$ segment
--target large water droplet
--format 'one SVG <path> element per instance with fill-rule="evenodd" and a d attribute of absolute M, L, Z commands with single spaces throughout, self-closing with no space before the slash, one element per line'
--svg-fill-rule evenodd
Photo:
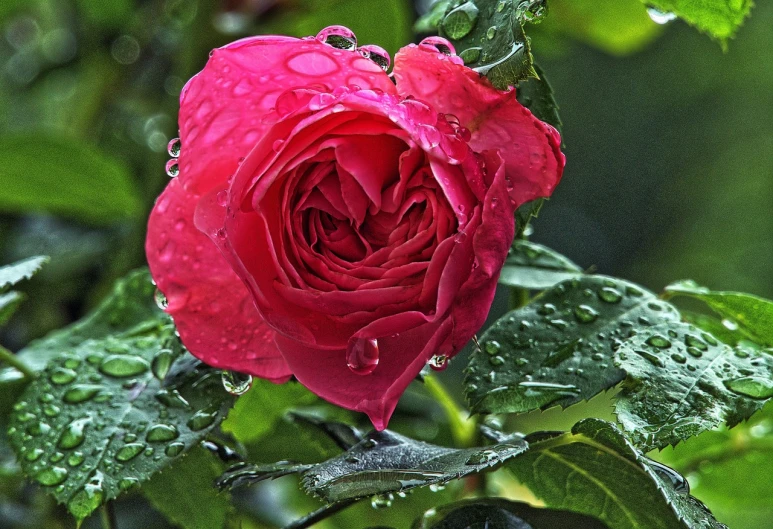
<path fill-rule="evenodd" d="M 102 473 L 98 471 L 95 474 L 84 487 L 73 495 L 67 504 L 68 510 L 79 520 L 83 519 L 100 506 L 104 498 L 103 483 L 104 478 Z"/>
<path fill-rule="evenodd" d="M 672 343 L 669 339 L 659 334 L 655 334 L 651 336 L 646 340 L 647 344 L 657 348 L 664 349 L 671 347 Z"/>
<path fill-rule="evenodd" d="M 222 384 L 225 390 L 232 395 L 239 396 L 244 394 L 251 388 L 253 381 L 252 376 L 245 374 L 229 371 L 223 371 L 221 375 Z"/>
<path fill-rule="evenodd" d="M 80 465 L 84 462 L 85 458 L 84 454 L 80 452 L 73 452 L 67 459 L 67 464 L 72 467 L 76 467 Z"/>
<path fill-rule="evenodd" d="M 439 52 L 445 55 L 450 56 L 455 54 L 455 50 L 452 44 L 446 39 L 441 37 L 431 36 L 432 37 L 427 37 L 420 42 L 420 46 L 428 46 L 433 48 Z"/>
<path fill-rule="evenodd" d="M 145 448 L 145 444 L 141 443 L 129 443 L 120 448 L 116 453 L 115 459 L 120 462 L 127 462 L 133 459 L 143 452 Z"/>
<path fill-rule="evenodd" d="M 449 359 L 447 355 L 433 355 L 433 356 L 428 363 L 431 368 L 436 371 L 441 371 L 447 368 L 449 363 Z"/>
<path fill-rule="evenodd" d="M 347 349 L 347 355 L 346 357 L 347 365 L 352 372 L 359 375 L 367 375 L 373 372 L 377 367 L 379 360 L 379 347 L 377 339 L 373 338 L 365 338 L 353 337 L 349 342 Z"/>
<path fill-rule="evenodd" d="M 499 342 L 494 340 L 488 340 L 484 345 L 484 349 L 486 353 L 493 356 L 499 353 L 501 346 Z"/>
<path fill-rule="evenodd" d="M 723 382 L 727 388 L 735 393 L 752 398 L 759 399 L 765 399 L 773 397 L 773 380 L 765 378 L 752 376 L 747 376 Z"/>
<path fill-rule="evenodd" d="M 688 495 L 690 491 L 689 483 L 687 481 L 683 476 L 674 470 L 667 466 L 655 461 L 649 460 L 648 463 L 654 472 L 662 479 L 671 484 L 675 492 L 681 494 Z"/>
<path fill-rule="evenodd" d="M 357 40 L 354 32 L 345 26 L 333 25 L 323 29 L 317 34 L 316 38 L 321 41 L 335 48 L 347 50 L 354 50 L 357 45 Z"/>
<path fill-rule="evenodd" d="M 100 371 L 106 375 L 119 378 L 135 376 L 146 372 L 150 367 L 149 363 L 141 357 L 128 355 L 109 355 L 104 359 L 99 368 Z"/>
<path fill-rule="evenodd" d="M 471 32 L 477 21 L 479 11 L 474 2 L 467 1 L 450 11 L 441 22 L 443 30 L 451 39 L 457 40 L 463 38 Z"/>
<path fill-rule="evenodd" d="M 211 410 L 200 410 L 193 415 L 189 420 L 187 424 L 190 429 L 194 431 L 198 431 L 204 429 L 213 424 L 217 416 L 216 412 Z"/>
<path fill-rule="evenodd" d="M 149 442 L 165 442 L 175 440 L 179 435 L 177 428 L 172 425 L 159 424 L 151 427 L 146 434 L 146 440 Z"/>
<path fill-rule="evenodd" d="M 653 7 L 648 7 L 647 12 L 652 21 L 656 23 L 661 25 L 666 24 L 676 19 L 677 15 L 674 13 L 661 11 Z"/>
<path fill-rule="evenodd" d="M 575 308 L 574 312 L 575 316 L 579 322 L 584 323 L 590 323 L 594 321 L 598 318 L 599 314 L 596 310 L 591 307 L 587 305 L 580 305 Z"/>
<path fill-rule="evenodd" d="M 650 352 L 643 350 L 635 350 L 634 352 L 642 357 L 657 367 L 665 367 L 663 360 L 656 355 Z"/>
<path fill-rule="evenodd" d="M 169 457 L 174 457 L 180 454 L 184 450 L 185 446 L 183 443 L 173 443 L 166 447 L 165 451 L 165 455 Z"/>
<path fill-rule="evenodd" d="M 166 377 L 173 362 L 174 354 L 170 349 L 162 349 L 153 357 L 151 364 L 151 369 L 154 375 L 157 379 L 162 380 Z"/>
<path fill-rule="evenodd" d="M 476 62 L 480 58 L 481 52 L 481 47 L 473 47 L 460 51 L 459 56 L 463 60 L 466 65 Z"/>
<path fill-rule="evenodd" d="M 31 462 L 37 461 L 44 454 L 44 450 L 40 448 L 34 448 L 26 453 L 24 456 L 24 460 Z"/>
<path fill-rule="evenodd" d="M 693 335 L 685 335 L 685 344 L 690 347 L 694 347 L 702 351 L 708 351 L 708 345 L 704 341 L 697 337 Z"/>
<path fill-rule="evenodd" d="M 621 301 L 623 296 L 619 291 L 614 288 L 610 287 L 603 287 L 598 293 L 598 298 L 607 303 L 617 303 Z"/>
<path fill-rule="evenodd" d="M 85 435 L 84 431 L 86 427 L 93 420 L 89 417 L 85 417 L 71 422 L 66 426 L 61 435 L 58 444 L 59 447 L 63 449 L 71 449 L 75 448 L 83 443 L 85 439 Z"/>
<path fill-rule="evenodd" d="M 165 169 L 166 172 L 169 177 L 174 178 L 179 175 L 179 164 L 178 159 L 174 158 L 169 160 L 166 164 Z"/>
<path fill-rule="evenodd" d="M 181 147 L 181 142 L 180 138 L 174 138 L 168 143 L 167 148 L 168 153 L 171 157 L 176 158 L 180 157 Z"/>
<path fill-rule="evenodd" d="M 52 372 L 49 378 L 51 382 L 56 385 L 65 385 L 70 383 L 76 379 L 77 374 L 74 370 L 66 368 L 55 368 Z"/>
<path fill-rule="evenodd" d="M 164 293 L 160 289 L 156 289 L 154 296 L 155 301 L 157 306 L 162 310 L 168 309 L 168 300 Z"/>
<path fill-rule="evenodd" d="M 359 48 L 358 49 L 362 55 L 376 63 L 382 70 L 387 71 L 389 68 L 391 63 L 391 59 L 387 51 L 379 46 L 375 45 L 366 45 Z"/>
<path fill-rule="evenodd" d="M 35 479 L 44 486 L 55 486 L 64 482 L 68 476 L 68 470 L 62 467 L 55 466 L 44 469 L 36 475 Z"/>

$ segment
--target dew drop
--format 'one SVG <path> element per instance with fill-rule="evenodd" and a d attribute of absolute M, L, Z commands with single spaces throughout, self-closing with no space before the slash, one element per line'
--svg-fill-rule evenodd
<path fill-rule="evenodd" d="M 598 293 L 598 298 L 607 303 L 617 303 L 621 301 L 623 297 L 621 293 L 614 288 L 610 287 L 603 287 Z"/>
<path fill-rule="evenodd" d="M 62 467 L 55 466 L 44 469 L 36 475 L 35 479 L 44 486 L 56 486 L 66 481 L 68 474 L 68 470 Z"/>
<path fill-rule="evenodd" d="M 635 350 L 634 352 L 642 357 L 652 364 L 657 367 L 665 367 L 663 360 L 656 355 L 644 350 Z"/>
<path fill-rule="evenodd" d="M 439 52 L 446 56 L 450 56 L 455 54 L 455 50 L 452 44 L 445 38 L 432 36 L 424 39 L 420 42 L 420 46 L 427 46 L 435 49 Z"/>
<path fill-rule="evenodd" d="M 354 32 L 345 26 L 333 25 L 322 29 L 316 36 L 317 39 L 335 48 L 347 50 L 354 50 L 357 44 L 357 40 Z"/>
<path fill-rule="evenodd" d="M 484 348 L 487 354 L 491 355 L 495 355 L 499 353 L 501 347 L 500 343 L 494 340 L 490 340 L 485 343 Z"/>
<path fill-rule="evenodd" d="M 496 35 L 497 29 L 495 26 L 490 26 L 492 27 L 489 27 L 486 33 L 486 36 L 488 40 L 490 40 L 494 39 Z"/>
<path fill-rule="evenodd" d="M 538 308 L 537 311 L 538 314 L 545 316 L 551 315 L 555 313 L 557 309 L 556 309 L 555 305 L 554 305 L 550 303 L 546 303 Z"/>
<path fill-rule="evenodd" d="M 89 384 L 77 384 L 66 391 L 63 397 L 63 401 L 70 404 L 76 404 L 90 400 L 94 397 L 103 389 L 102 386 Z"/>
<path fill-rule="evenodd" d="M 229 371 L 223 371 L 221 374 L 221 380 L 224 388 L 229 394 L 237 396 L 243 395 L 245 393 L 251 388 L 253 381 L 252 376 L 245 374 Z"/>
<path fill-rule="evenodd" d="M 477 47 L 472 47 L 464 50 L 460 52 L 459 57 L 463 60 L 466 65 L 473 63 L 479 60 L 481 53 L 481 48 Z M 512 187 L 512 184 L 509 185 Z"/>
<path fill-rule="evenodd" d="M 389 54 L 385 49 L 375 45 L 367 45 L 359 48 L 358 49 L 361 53 L 379 66 L 382 70 L 387 71 L 391 64 L 391 59 Z"/>
<path fill-rule="evenodd" d="M 63 449 L 72 449 L 81 445 L 85 439 L 85 433 L 84 431 L 87 425 L 91 423 L 92 419 L 87 417 L 70 422 L 67 426 L 66 426 L 61 435 L 57 446 Z"/>
<path fill-rule="evenodd" d="M 685 335 L 685 344 L 690 347 L 693 347 L 702 351 L 708 351 L 708 345 L 704 341 L 697 337 L 693 335 Z"/>
<path fill-rule="evenodd" d="M 162 380 L 166 377 L 173 362 L 174 354 L 170 349 L 162 349 L 153 357 L 151 364 L 151 369 L 153 374 L 157 379 Z"/>
<path fill-rule="evenodd" d="M 580 305 L 575 308 L 574 312 L 575 316 L 579 322 L 584 323 L 590 323 L 594 321 L 598 318 L 599 314 L 596 310 L 591 307 L 587 305 Z"/>
<path fill-rule="evenodd" d="M 181 142 L 180 138 L 174 138 L 168 143 L 167 148 L 168 153 L 171 157 L 175 158 L 179 158 L 181 150 Z"/>
<path fill-rule="evenodd" d="M 648 7 L 647 12 L 651 20 L 657 24 L 663 25 L 668 23 L 676 19 L 677 15 L 674 13 L 661 11 L 653 7 Z"/>
<path fill-rule="evenodd" d="M 389 493 L 387 494 L 372 496 L 371 500 L 371 504 L 372 508 L 377 509 L 381 509 L 391 507 L 393 502 L 394 498 L 393 494 Z"/>
<path fill-rule="evenodd" d="M 217 416 L 215 411 L 205 409 L 198 411 L 192 416 L 187 423 L 188 426 L 191 430 L 196 431 L 202 430 L 213 424 Z"/>
<path fill-rule="evenodd" d="M 660 349 L 665 349 L 671 347 L 672 343 L 669 339 L 659 334 L 655 334 L 651 336 L 646 340 L 647 344 Z"/>
<path fill-rule="evenodd" d="M 145 448 L 145 444 L 141 443 L 129 443 L 120 448 L 116 453 L 115 459 L 120 462 L 127 462 L 133 459 L 143 452 Z"/>
<path fill-rule="evenodd" d="M 477 22 L 479 11 L 474 2 L 467 1 L 450 11 L 441 22 L 443 30 L 451 39 L 457 40 L 463 38 L 471 32 Z"/>
<path fill-rule="evenodd" d="M 67 464 L 72 467 L 76 467 L 81 465 L 84 462 L 85 458 L 84 454 L 80 452 L 73 452 L 67 459 Z"/>
<path fill-rule="evenodd" d="M 359 375 L 367 375 L 373 372 L 377 367 L 379 360 L 379 348 L 377 339 L 373 338 L 368 339 L 366 338 L 353 337 L 349 342 L 347 349 L 347 365 L 352 372 Z"/>
<path fill-rule="evenodd" d="M 761 377 L 749 376 L 735 379 L 729 381 L 725 381 L 725 386 L 732 392 L 755 399 L 765 399 L 773 397 L 773 380 Z"/>
<path fill-rule="evenodd" d="M 433 370 L 437 371 L 441 371 L 447 368 L 449 363 L 449 359 L 447 355 L 433 355 L 431 359 L 429 360 L 428 364 Z"/>
<path fill-rule="evenodd" d="M 285 140 L 280 138 L 280 139 L 275 140 L 272 145 L 272 147 L 273 151 L 278 153 L 282 148 L 285 142 Z"/>
<path fill-rule="evenodd" d="M 40 448 L 34 448 L 26 453 L 24 456 L 25 461 L 33 462 L 39 460 L 42 455 L 44 454 L 44 450 Z"/>
<path fill-rule="evenodd" d="M 138 356 L 122 355 L 109 355 L 104 359 L 99 368 L 102 373 L 112 377 L 121 378 L 135 376 L 146 372 L 150 367 L 149 363 L 144 359 Z"/>
<path fill-rule="evenodd" d="M 175 158 L 168 160 L 165 167 L 166 173 L 169 177 L 174 178 L 179 175 L 179 164 L 178 159 Z"/>
<path fill-rule="evenodd" d="M 177 442 L 178 443 L 173 443 L 167 446 L 165 450 L 165 455 L 169 457 L 174 457 L 180 454 L 184 450 L 185 446 L 183 443 Z"/>
<path fill-rule="evenodd" d="M 160 289 L 156 289 L 154 296 L 155 301 L 157 306 L 162 310 L 166 310 L 168 307 L 168 299 Z"/>
<path fill-rule="evenodd" d="M 74 370 L 66 368 L 55 368 L 49 378 L 51 382 L 56 385 L 65 385 L 70 383 L 76 379 L 77 374 Z"/>
<path fill-rule="evenodd" d="M 103 483 L 104 476 L 98 470 L 85 486 L 73 495 L 67 503 L 68 510 L 79 520 L 83 519 L 100 506 L 104 498 Z"/>
<path fill-rule="evenodd" d="M 476 465 L 487 464 L 498 460 L 499 456 L 497 452 L 493 450 L 487 449 L 471 454 L 466 461 L 466 465 Z"/>
<path fill-rule="evenodd" d="M 151 427 L 146 434 L 146 440 L 153 443 L 162 442 L 166 442 L 174 440 L 179 437 L 179 433 L 176 427 L 172 425 L 159 424 Z"/>

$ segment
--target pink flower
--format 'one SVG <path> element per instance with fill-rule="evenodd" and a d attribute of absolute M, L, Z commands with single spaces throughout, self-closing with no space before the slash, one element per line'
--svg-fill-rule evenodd
<path fill-rule="evenodd" d="M 333 403 L 368 414 L 376 428 L 384 429 L 402 392 L 428 362 L 440 368 L 466 344 L 483 323 L 491 305 L 498 277 L 514 234 L 514 207 L 534 198 L 549 196 L 558 182 L 564 165 L 558 133 L 516 102 L 514 91 L 501 92 L 464 65 L 448 42 L 434 37 L 402 49 L 396 56 L 393 81 L 385 72 L 389 56 L 375 45 L 354 49 L 354 36 L 344 28 L 332 26 L 313 39 L 266 36 L 244 39 L 214 51 L 204 70 L 189 81 L 181 96 L 179 177 L 172 179 L 151 212 L 146 249 L 153 277 L 168 299 L 168 309 L 188 350 L 207 364 L 281 382 L 293 375 L 307 388 Z"/>

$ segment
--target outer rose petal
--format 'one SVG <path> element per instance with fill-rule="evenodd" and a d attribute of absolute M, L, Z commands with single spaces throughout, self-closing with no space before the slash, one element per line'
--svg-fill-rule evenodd
<path fill-rule="evenodd" d="M 169 300 L 168 312 L 172 315 L 185 344 L 194 355 L 213 366 L 236 370 L 277 381 L 287 380 L 290 374 L 273 341 L 273 333 L 262 320 L 247 289 L 209 239 L 194 226 L 193 214 L 200 197 L 223 187 L 238 167 L 239 159 L 245 157 L 264 133 L 279 118 L 272 108 L 278 96 L 289 89 L 311 85 L 330 91 L 342 84 L 357 84 L 362 87 L 377 88 L 394 93 L 394 86 L 380 67 L 356 53 L 337 50 L 316 40 L 304 40 L 288 37 L 264 36 L 241 40 L 214 51 L 204 70 L 189 81 L 181 93 L 180 127 L 182 147 L 179 176 L 169 184 L 154 208 L 149 220 L 146 251 L 153 278 Z"/>
<path fill-rule="evenodd" d="M 215 367 L 243 372 L 278 382 L 286 381 L 292 375 L 274 343 L 274 333 L 262 320 L 247 289 L 209 239 L 193 225 L 193 211 L 198 197 L 186 193 L 181 182 L 176 179 L 171 181 L 157 202 L 151 214 L 146 245 L 146 252 L 152 275 L 161 291 L 165 293 L 168 301 L 167 312 L 173 317 L 183 342 L 194 356 Z"/>
<path fill-rule="evenodd" d="M 505 162 L 506 176 L 512 187 L 510 194 L 516 207 L 535 198 L 550 196 L 561 177 L 565 161 L 560 149 L 560 137 L 554 128 L 540 121 L 516 100 L 514 91 L 500 92 L 477 73 L 427 46 L 408 45 L 396 54 L 394 71 L 398 92 L 403 96 L 410 95 L 427 102 L 437 112 L 455 115 L 462 126 L 468 128 L 472 134 L 469 146 L 478 153 L 488 149 L 498 149 Z"/>

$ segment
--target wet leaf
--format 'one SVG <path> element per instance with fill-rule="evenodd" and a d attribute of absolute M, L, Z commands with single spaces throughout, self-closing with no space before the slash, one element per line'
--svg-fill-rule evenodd
<path fill-rule="evenodd" d="M 534 64 L 534 69 L 538 77 L 524 80 L 519 83 L 516 91 L 517 99 L 523 106 L 527 108 L 539 119 L 551 125 L 561 132 L 563 125 L 558 112 L 559 108 L 554 96 L 553 90 L 543 71 L 538 65 Z"/>
<path fill-rule="evenodd" d="M 506 285 L 519 288 L 539 290 L 551 287 L 563 281 L 579 277 L 582 273 L 582 269 L 567 258 L 544 246 L 523 240 L 516 240 L 501 272 L 499 282 Z"/>
<path fill-rule="evenodd" d="M 716 521 L 708 510 L 697 500 L 685 493 L 683 489 L 674 487 L 672 481 L 663 477 L 662 469 L 656 472 L 651 464 L 636 448 L 631 445 L 614 425 L 597 419 L 587 419 L 576 424 L 571 433 L 541 441 L 530 441 L 530 450 L 509 462 L 507 466 L 517 478 L 549 506 L 553 506 L 598 518 L 611 529 L 728 529 L 724 525 Z"/>
<path fill-rule="evenodd" d="M 672 322 L 650 328 L 625 343 L 616 353 L 615 364 L 628 373 L 615 404 L 616 414 L 624 430 L 636 445 L 646 450 L 665 447 L 726 423 L 731 427 L 748 418 L 762 407 L 773 394 L 773 355 L 749 349 L 733 348 L 718 341 L 712 336 L 689 324 Z"/>
<path fill-rule="evenodd" d="M 0 291 L 25 279 L 29 279 L 36 274 L 49 259 L 44 256 L 36 256 L 14 263 L 0 267 Z"/>
<path fill-rule="evenodd" d="M 659 300 L 651 293 L 632 283 L 602 276 L 583 276 L 556 285 L 529 304 L 502 317 L 480 339 L 481 348 L 472 354 L 465 381 L 467 398 L 472 410 L 477 413 L 520 413 L 559 405 L 563 407 L 588 399 L 622 381 L 626 373 L 613 364 L 614 351 L 634 334 L 661 321 L 677 321 L 679 316 L 674 307 Z"/>
<path fill-rule="evenodd" d="M 734 36 L 736 32 L 750 12 L 753 5 L 753 0 L 642 0 L 646 5 L 660 13 L 672 13 L 698 29 L 714 37 L 724 44 Z"/>

